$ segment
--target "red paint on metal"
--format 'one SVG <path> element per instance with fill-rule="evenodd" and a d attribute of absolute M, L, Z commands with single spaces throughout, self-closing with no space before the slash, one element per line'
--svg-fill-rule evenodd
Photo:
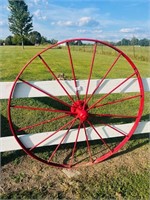
<path fill-rule="evenodd" d="M 83 100 L 79 100 L 77 101 L 72 105 L 71 110 L 72 114 L 78 115 L 77 116 L 80 120 L 82 122 L 86 121 L 88 117 L 88 113 L 87 110 L 88 106 L 86 104 L 85 105 Z"/>
<path fill-rule="evenodd" d="M 51 69 L 46 62 L 42 57 L 40 54 L 39 57 L 42 61 L 44 65 L 45 65 L 48 70 L 59 84 L 61 87 L 65 92 L 71 101 L 74 102 L 73 98 L 71 96 L 67 91 L 60 81 Z"/>
<path fill-rule="evenodd" d="M 103 77 L 99 83 L 90 96 L 87 100 L 86 103 L 90 102 L 89 101 L 95 93 L 97 89 L 98 89 L 105 79 L 115 65 L 119 58 L 120 58 L 121 54 L 120 52 L 117 57 L 110 67 L 107 71 L 105 75 Z"/>
<path fill-rule="evenodd" d="M 87 103 L 87 97 L 90 83 L 91 78 L 94 65 L 95 58 L 97 46 L 97 41 L 94 46 L 93 57 L 92 55 L 92 60 L 90 68 L 90 73 L 89 74 L 88 81 L 87 85 L 86 92 L 84 100 L 85 101 L 84 106 L 84 108 Z"/>
<path fill-rule="evenodd" d="M 68 41 L 67 44 L 68 52 L 70 63 L 70 64 L 72 71 L 72 75 L 74 82 L 76 90 L 75 93 L 76 91 L 76 95 L 78 99 L 79 101 L 80 99 L 78 89 L 77 82 L 76 78 L 75 71 L 72 58 L 70 47 Z"/>
<path fill-rule="evenodd" d="M 102 97 L 91 106 L 87 109 L 89 110 L 93 108 L 100 102 L 105 98 L 108 96 L 114 91 L 122 85 L 136 74 L 136 72 L 133 73 L 123 81 L 119 84 L 113 89 Z"/>
<path fill-rule="evenodd" d="M 20 78 L 17 79 L 28 85 L 41 92 L 42 93 L 43 93 L 50 97 L 58 102 L 59 102 L 65 105 L 66 106 L 70 107 L 71 106 L 67 103 L 63 101 L 52 95 L 45 91 L 40 88 L 39 88 L 36 86 L 32 84 L 27 81 L 24 80 Z"/>

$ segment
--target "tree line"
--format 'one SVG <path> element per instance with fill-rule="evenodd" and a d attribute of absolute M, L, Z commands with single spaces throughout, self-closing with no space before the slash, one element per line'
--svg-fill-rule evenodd
<path fill-rule="evenodd" d="M 116 43 L 112 42 L 113 45 L 120 46 L 150 46 L 150 40 L 145 38 L 141 39 L 139 39 L 135 37 L 131 38 L 131 40 L 123 38 L 123 39 L 117 42 Z"/>
<path fill-rule="evenodd" d="M 137 37 L 132 37 L 131 40 L 123 38 L 123 39 L 117 42 L 108 42 L 115 46 L 150 46 L 150 40 L 145 38 L 141 39 L 135 38 Z M 74 41 L 69 44 L 73 45 L 77 45 L 79 46 L 83 45 L 82 41 L 78 40 L 79 41 Z M 104 41 L 107 42 L 109 41 Z M 86 44 L 89 45 L 91 44 Z"/>
<path fill-rule="evenodd" d="M 38 31 L 33 31 L 28 34 L 28 35 L 24 37 L 24 45 L 37 45 L 44 44 L 42 45 L 49 44 L 54 44 L 58 42 L 58 40 L 56 39 L 48 39 L 40 34 Z M 145 38 L 141 39 L 140 39 L 133 37 L 131 40 L 123 38 L 123 39 L 117 42 L 110 42 L 112 45 L 117 46 L 150 46 L 150 40 Z M 0 39 L 0 45 L 22 45 L 22 41 L 20 36 L 18 35 L 10 35 L 4 39 Z M 82 41 L 78 41 L 76 42 L 71 42 L 70 45 L 76 45 L 80 46 L 83 45 Z"/>
<path fill-rule="evenodd" d="M 54 44 L 58 42 L 58 40 L 54 39 L 48 39 L 40 34 L 38 31 L 32 31 L 34 32 L 30 32 L 27 36 L 24 36 L 23 43 L 23 45 L 33 45 L 48 44 Z M 21 35 L 10 35 L 8 36 L 4 39 L 0 39 L 0 45 L 22 45 L 22 40 L 20 36 Z"/>

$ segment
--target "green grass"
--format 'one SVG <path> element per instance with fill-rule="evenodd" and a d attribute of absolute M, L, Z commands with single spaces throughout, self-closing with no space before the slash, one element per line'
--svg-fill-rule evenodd
<path fill-rule="evenodd" d="M 145 61 L 149 61 L 149 55 L 150 47 L 131 46 L 118 46 L 117 48 L 121 50 L 134 60 Z M 109 48 L 105 46 L 98 46 L 97 49 L 97 53 L 100 54 L 106 55 L 108 56 L 112 55 L 116 55 L 116 52 L 112 49 Z M 73 49 L 75 51 L 92 52 L 93 50 L 92 46 L 74 46 Z"/>
<path fill-rule="evenodd" d="M 0 48 L 1 62 L 0 66 L 1 70 L 1 81 L 13 81 L 19 72 L 26 63 L 37 53 L 43 50 L 44 48 L 43 46 L 39 47 L 27 47 L 23 50 L 21 46 L 1 46 Z M 68 56 L 67 50 L 63 48 L 64 49 L 56 49 L 50 50 L 44 54 L 44 58 L 47 62 L 53 69 L 55 73 L 65 73 L 66 77 L 71 78 L 70 69 L 69 71 L 70 66 Z M 73 50 L 76 47 L 72 47 L 72 54 L 77 77 L 78 79 L 82 78 L 87 79 L 88 74 L 88 70 L 84 70 L 90 66 L 92 56 L 91 52 L 85 51 L 78 51 L 78 49 Z M 95 60 L 95 70 L 93 73 L 93 78 L 99 78 L 103 75 L 106 70 L 106 67 L 110 66 L 116 57 L 116 52 L 112 52 L 107 47 L 101 53 L 99 49 Z M 26 73 L 26 78 L 30 80 L 36 80 L 38 74 L 38 80 L 47 80 L 53 78 L 49 74 L 44 68 L 39 58 L 38 58 L 30 65 L 32 69 L 32 74 L 29 68 Z M 108 78 L 120 78 L 120 73 L 122 76 L 122 78 L 126 77 L 128 69 L 127 63 L 124 59 L 120 59 L 113 71 Z M 149 68 L 148 59 L 142 60 L 137 59 L 133 57 L 133 60 L 139 70 L 142 77 L 147 77 L 150 71 Z M 149 47 L 141 47 L 142 53 L 147 59 L 148 57 Z M 129 56 L 132 55 L 132 47 L 127 47 L 126 49 L 122 47 Z M 138 53 L 139 55 L 139 50 Z M 100 72 L 99 70 L 100 67 Z"/>
<path fill-rule="evenodd" d="M 81 180 L 77 180 L 73 183 L 78 186 L 71 186 L 72 188 L 72 192 L 76 198 L 77 199 L 99 199 L 99 198 L 104 200 L 109 199 L 127 199 L 131 200 L 136 199 L 148 199 L 149 195 L 148 190 L 146 190 L 146 189 L 148 185 L 148 179 L 146 178 L 148 175 L 148 171 L 144 174 L 133 174 L 129 172 L 126 176 L 126 171 L 122 172 L 117 176 L 112 179 L 113 178 L 106 178 L 104 179 L 100 177 L 96 178 L 100 180 L 99 182 L 95 182 L 95 180 L 87 180 L 85 185 Z M 55 199 L 59 199 L 66 198 L 67 194 L 68 193 L 64 191 L 54 192 L 50 192 L 52 187 L 51 186 L 52 182 L 49 187 L 48 183 L 46 183 L 46 185 L 39 189 L 34 186 L 33 187 L 32 189 L 28 190 L 20 190 L 6 194 L 1 196 L 2 199 L 30 199 L 28 198 L 37 199 L 50 198 Z M 22 175 L 21 176 L 13 178 L 17 181 L 22 179 Z M 125 176 L 124 180 L 122 177 Z"/>
<path fill-rule="evenodd" d="M 2 168 L 4 175 L 3 189 L 1 199 L 47 199 L 51 198 L 55 199 L 59 199 L 63 198 L 70 199 L 74 198 L 79 199 L 132 199 L 148 199 L 148 163 L 147 159 L 148 149 L 148 134 L 141 136 L 133 136 L 133 140 L 129 141 L 116 156 L 96 166 L 80 169 L 81 175 L 70 180 L 63 176 L 58 169 L 50 168 L 30 159 L 21 151 L 8 152 L 2 153 Z M 13 81 L 23 66 L 37 53 L 45 47 L 25 47 L 24 51 L 21 47 L 5 46 L 0 48 L 1 62 L 1 81 Z M 67 49 L 63 48 L 59 49 L 50 50 L 44 54 L 42 56 L 56 74 L 64 73 L 66 79 L 72 79 Z M 12 117 L 15 130 L 27 126 L 52 118 L 57 115 L 47 112 L 22 110 L 18 109 L 12 109 Z M 92 58 L 91 47 L 84 49 L 84 47 L 72 47 L 72 56 L 77 79 L 87 79 Z M 106 48 L 98 47 L 94 65 L 94 69 L 92 75 L 92 79 L 98 79 L 103 77 L 106 71 L 111 65 L 117 57 L 116 52 L 110 51 Z M 136 53 L 134 56 L 132 47 L 120 47 L 131 57 L 139 70 L 142 77 L 148 77 L 150 72 L 148 60 L 148 55 L 149 47 L 136 47 Z M 36 58 L 20 77 L 26 80 L 50 80 L 54 79 L 43 65 L 40 59 Z M 103 106 L 100 111 L 96 108 L 94 112 L 121 114 L 127 115 L 136 114 L 139 106 L 138 99 L 134 99 L 129 102 L 124 102 L 119 105 L 107 106 Z M 13 105 L 33 106 L 46 108 L 69 109 L 45 97 L 43 98 L 25 98 L 12 100 Z M 124 78 L 128 76 L 133 72 L 125 60 L 121 58 L 107 78 Z M 61 125 L 66 123 L 68 119 L 62 119 L 20 132 L 19 134 L 24 134 L 56 130 Z M 7 118 L 7 100 L 1 100 L 1 108 L 2 136 L 11 136 Z M 62 146 L 54 157 L 54 161 L 58 162 L 65 157 L 72 148 L 71 144 Z M 150 110 L 149 103 L 150 95 L 145 91 L 145 103 L 143 115 L 141 121 L 148 120 Z M 42 149 L 35 150 L 36 155 L 46 159 L 55 147 L 46 147 Z M 101 118 L 104 122 L 112 124 L 121 124 L 133 121 L 131 119 L 115 119 Z M 79 142 L 76 156 L 82 159 L 85 152 L 87 152 L 87 145 Z M 101 102 L 103 103 L 128 96 L 135 94 L 112 94 Z M 91 145 L 94 153 L 99 150 L 99 143 L 93 141 Z M 107 141 L 109 145 L 113 146 L 120 141 L 120 137 Z M 97 100 L 100 96 L 96 95 L 89 101 L 89 106 Z M 101 124 L 98 119 L 90 119 L 96 127 Z M 58 97 L 61 99 L 70 103 L 67 97 Z M 102 146 L 100 150 L 106 150 Z M 78 127 L 76 122 L 74 128 Z"/>

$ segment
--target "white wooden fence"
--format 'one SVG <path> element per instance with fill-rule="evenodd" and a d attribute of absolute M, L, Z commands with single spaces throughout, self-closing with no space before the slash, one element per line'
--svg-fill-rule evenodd
<path fill-rule="evenodd" d="M 17 82 L 16 89 L 13 95 L 13 98 L 34 97 L 41 97 L 46 96 L 45 94 L 40 92 L 36 89 L 22 82 Z M 38 82 L 29 82 L 31 83 L 45 91 L 46 91 L 55 96 L 62 96 L 66 95 L 63 89 L 59 87 L 56 81 L 40 81 Z M 21 141 L 25 146 L 29 148 L 38 143 L 43 138 L 45 138 L 52 133 L 50 132 L 45 132 L 41 133 L 23 135 L 19 136 Z M 20 145 L 18 144 L 13 136 L 7 137 L 0 137 L 0 152 L 15 150 L 21 149 Z M 138 88 L 138 84 L 136 79 L 132 78 L 127 81 L 127 82 L 116 89 L 113 93 L 122 93 L 139 92 Z M 98 94 L 103 94 L 107 93 L 125 79 L 106 79 L 103 83 L 101 87 L 95 92 Z M 0 82 L 0 99 L 8 99 L 13 83 L 14 82 Z M 96 129 L 101 133 L 102 138 L 109 138 L 121 136 L 114 130 L 108 131 L 109 127 L 101 126 Z M 150 131 L 150 121 L 144 121 L 140 122 L 134 134 L 149 133 Z M 47 140 L 40 145 L 45 146 L 51 145 L 58 144 L 63 135 L 66 130 L 61 130 L 53 140 Z M 61 82 L 69 93 L 71 95 L 75 94 L 74 81 L 72 80 L 63 80 Z M 79 94 L 85 94 L 87 84 L 87 80 L 77 80 Z M 123 130 L 128 132 L 133 125 L 133 123 L 127 123 L 129 124 L 117 125 L 113 125 L 118 129 Z M 71 134 L 76 131 L 75 129 L 72 129 L 65 140 L 64 143 L 69 143 L 74 141 L 75 134 Z M 150 92 L 150 78 L 143 78 L 144 90 L 146 92 Z M 87 128 L 87 134 L 91 141 L 97 139 L 97 136 L 93 133 L 91 128 Z M 89 90 L 89 94 L 91 94 L 93 90 L 96 86 L 99 80 L 91 80 Z M 81 134 L 77 141 L 82 141 L 86 139 L 81 136 L 85 134 Z M 70 133 L 72 137 L 68 137 Z M 85 130 L 81 130 L 81 132 Z"/>

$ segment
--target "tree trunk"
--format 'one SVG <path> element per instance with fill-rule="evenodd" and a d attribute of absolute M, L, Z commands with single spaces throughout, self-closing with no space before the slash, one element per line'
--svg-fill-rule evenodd
<path fill-rule="evenodd" d="M 22 35 L 22 47 L 24 50 L 24 37 Z"/>

